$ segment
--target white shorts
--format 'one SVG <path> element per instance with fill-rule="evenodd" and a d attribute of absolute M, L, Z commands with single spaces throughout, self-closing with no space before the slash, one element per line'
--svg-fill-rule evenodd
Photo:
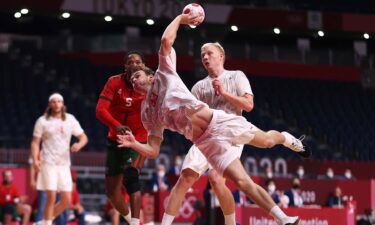
<path fill-rule="evenodd" d="M 248 144 L 254 137 L 254 133 L 259 130 L 256 126 L 247 121 L 244 117 L 226 113 L 221 110 L 214 110 L 212 119 L 208 127 L 202 136 L 197 139 L 194 143 L 204 155 L 208 161 L 217 172 L 222 175 L 227 167 L 236 159 L 239 159 L 242 152 L 243 144 Z M 241 151 L 237 150 L 241 148 Z"/>
<path fill-rule="evenodd" d="M 187 169 L 187 168 L 191 169 L 197 173 L 201 176 L 204 173 L 208 170 L 214 169 L 213 168 L 206 158 L 198 148 L 195 144 L 189 149 L 187 156 L 186 154 L 181 170 Z M 232 145 L 230 150 L 236 153 L 237 158 L 240 158 L 243 150 L 244 145 Z"/>
<path fill-rule="evenodd" d="M 71 192 L 73 187 L 72 179 L 71 175 L 70 166 L 58 166 L 54 165 L 42 164 L 41 167 L 39 174 L 38 172 L 37 183 L 37 190 L 44 191 L 50 190 L 51 191 L 58 191 Z"/>

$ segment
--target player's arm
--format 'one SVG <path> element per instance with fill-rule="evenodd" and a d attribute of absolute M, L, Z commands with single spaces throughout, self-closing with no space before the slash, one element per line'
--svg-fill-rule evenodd
<path fill-rule="evenodd" d="M 249 94 L 246 93 L 245 95 L 241 96 L 239 96 L 233 95 L 227 92 L 226 92 L 222 94 L 222 95 L 227 102 L 238 108 L 247 112 L 250 112 L 253 108 L 254 107 L 253 96 Z"/>
<path fill-rule="evenodd" d="M 116 89 L 113 85 L 111 78 L 107 81 L 107 82 L 100 95 L 99 98 L 96 108 L 96 117 L 104 124 L 108 127 L 116 128 L 122 125 L 119 121 L 118 121 L 110 114 L 109 110 L 113 97 L 115 93 Z"/>
<path fill-rule="evenodd" d="M 189 18 L 188 14 L 181 14 L 176 17 L 167 27 L 164 32 L 161 39 L 161 44 L 159 53 L 164 56 L 168 56 L 170 53 L 175 40 L 177 35 L 177 32 L 179 28 L 180 24 L 188 24 L 189 20 L 192 20 L 196 18 Z"/>
<path fill-rule="evenodd" d="M 233 95 L 233 94 L 227 92 L 224 88 L 220 80 L 216 79 L 212 82 L 215 92 L 217 95 L 221 95 L 228 102 L 237 108 L 249 112 L 253 109 L 254 105 L 253 97 L 253 93 L 251 89 L 250 83 L 245 74 L 241 71 L 240 70 L 234 78 L 236 81 L 236 85 L 237 95 Z"/>
<path fill-rule="evenodd" d="M 131 148 L 148 158 L 154 159 L 155 158 L 159 155 L 160 149 L 161 144 L 163 140 L 162 138 L 157 136 L 151 135 L 148 136 L 148 140 L 146 144 L 145 144 L 138 142 L 130 131 L 125 131 L 127 132 L 123 135 L 118 135 L 118 143 L 119 143 L 118 147 L 122 147 Z"/>
<path fill-rule="evenodd" d="M 33 173 L 37 173 L 39 171 L 40 167 L 40 162 L 39 158 L 40 148 L 41 138 L 39 137 L 33 136 L 33 138 L 31 144 L 31 153 L 32 163 L 33 161 L 32 167 L 34 168 Z M 33 177 L 30 178 L 33 179 Z"/>
<path fill-rule="evenodd" d="M 88 138 L 86 134 L 84 133 L 82 133 L 76 136 L 76 137 L 78 140 L 78 142 L 74 143 L 71 147 L 71 151 L 73 152 L 77 152 L 81 150 L 88 142 Z"/>

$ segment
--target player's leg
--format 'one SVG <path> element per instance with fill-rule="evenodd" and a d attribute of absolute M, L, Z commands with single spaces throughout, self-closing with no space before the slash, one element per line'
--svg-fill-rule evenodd
<path fill-rule="evenodd" d="M 117 143 L 113 141 L 108 141 L 107 155 L 106 162 L 106 174 L 105 181 L 106 195 L 110 201 L 113 207 L 130 223 L 131 218 L 129 208 L 122 195 L 123 179 L 123 154 L 124 150 L 117 148 Z"/>
<path fill-rule="evenodd" d="M 257 128 L 255 128 L 254 137 L 249 143 L 251 145 L 261 148 L 271 148 L 277 145 L 281 144 L 295 152 L 301 156 L 305 158 L 307 158 L 311 156 L 311 151 L 306 149 L 303 145 L 300 139 L 295 138 L 295 137 L 287 132 L 281 132 L 274 130 L 266 131 L 266 132 L 261 130 Z"/>
<path fill-rule="evenodd" d="M 121 174 L 120 174 L 112 176 L 106 175 L 105 181 L 106 191 L 106 195 L 110 201 L 112 205 L 122 216 L 127 217 L 126 220 L 130 222 L 130 212 L 128 208 L 128 206 L 123 197 L 121 192 L 122 186 L 123 175 Z"/>
<path fill-rule="evenodd" d="M 59 202 L 58 203 L 54 205 L 53 213 L 53 217 L 55 217 L 61 214 L 65 209 L 69 207 L 71 200 L 71 192 L 69 191 L 61 191 L 60 194 L 61 198 Z"/>
<path fill-rule="evenodd" d="M 130 225 L 140 225 L 140 214 L 142 202 L 141 193 L 141 185 L 139 179 L 139 173 L 144 163 L 145 157 L 132 149 L 123 149 L 120 151 L 124 152 L 123 159 L 122 161 L 127 164 L 122 167 L 124 167 L 123 176 L 123 183 L 126 189 L 126 190 L 130 197 L 131 219 Z"/>
<path fill-rule="evenodd" d="M 265 132 L 261 130 L 258 130 L 254 132 L 254 137 L 250 142 L 249 144 L 259 148 L 271 148 L 278 144 L 282 144 L 285 142 L 285 138 L 280 132 L 272 130 Z"/>
<path fill-rule="evenodd" d="M 205 172 L 208 168 L 208 164 L 207 160 L 197 147 L 194 145 L 189 149 L 188 153 L 185 157 L 182 167 L 182 171 L 179 178 L 177 182 L 171 191 L 165 213 L 164 214 L 161 225 L 168 225 L 172 224 L 174 218 L 178 213 L 187 192 L 193 185 L 197 181 L 201 174 Z"/>
<path fill-rule="evenodd" d="M 235 204 L 232 192 L 228 188 L 225 183 L 225 178 L 220 175 L 216 170 L 213 169 L 209 171 L 209 176 L 208 174 L 210 184 L 216 195 L 219 201 L 221 209 L 222 209 L 224 216 L 226 225 L 234 225 L 236 224 L 235 217 Z"/>
<path fill-rule="evenodd" d="M 261 187 L 254 182 L 246 173 L 239 159 L 236 159 L 229 164 L 224 171 L 224 176 L 234 182 L 234 184 L 261 208 L 273 216 L 279 225 L 298 225 L 298 217 L 288 217 L 275 203 L 267 192 Z"/>
<path fill-rule="evenodd" d="M 110 209 L 109 213 L 107 214 L 109 214 L 112 225 L 119 225 L 120 223 L 120 214 L 115 208 L 111 208 L 113 209 Z"/>
<path fill-rule="evenodd" d="M 54 217 L 53 212 L 54 212 L 54 208 L 56 200 L 56 191 L 47 190 L 46 193 L 46 202 L 44 212 L 44 225 L 51 225 Z"/>
<path fill-rule="evenodd" d="M 17 203 L 16 209 L 17 213 L 22 216 L 22 225 L 28 225 L 30 220 L 31 212 L 32 211 L 31 206 L 27 204 L 19 203 L 18 205 Z"/>
<path fill-rule="evenodd" d="M 200 175 L 196 172 L 189 168 L 183 169 L 178 180 L 174 187 L 173 187 L 169 196 L 168 202 L 165 213 L 164 213 L 161 225 L 171 225 L 175 216 L 177 215 L 187 192 L 193 185 L 198 179 Z"/>
<path fill-rule="evenodd" d="M 65 209 L 69 207 L 71 200 L 71 193 L 73 188 L 73 184 L 72 179 L 70 168 L 69 166 L 57 166 L 57 177 L 58 175 L 57 190 L 59 191 L 60 197 L 60 201 L 59 201 L 55 204 L 53 213 L 54 217 L 55 217 L 61 214 Z"/>

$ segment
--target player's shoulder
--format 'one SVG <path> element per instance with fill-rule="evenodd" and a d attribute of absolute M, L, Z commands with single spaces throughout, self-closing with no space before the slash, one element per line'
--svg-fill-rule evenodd
<path fill-rule="evenodd" d="M 202 87 L 203 86 L 207 83 L 211 83 L 209 76 L 206 76 L 206 77 L 202 79 L 195 83 L 197 84 L 193 85 L 197 87 Z"/>
<path fill-rule="evenodd" d="M 36 121 L 36 123 L 43 123 L 47 121 L 47 119 L 45 115 L 41 115 L 41 117 L 40 115 Z"/>
<path fill-rule="evenodd" d="M 66 117 L 67 121 L 72 121 L 77 120 L 75 116 L 73 114 L 67 113 L 66 112 Z"/>
<path fill-rule="evenodd" d="M 225 70 L 225 75 L 230 76 L 243 76 L 245 75 L 243 71 L 239 70 Z"/>
<path fill-rule="evenodd" d="M 108 78 L 108 82 L 115 83 L 121 82 L 122 80 L 122 78 L 123 74 L 116 74 L 118 75 L 113 75 Z"/>

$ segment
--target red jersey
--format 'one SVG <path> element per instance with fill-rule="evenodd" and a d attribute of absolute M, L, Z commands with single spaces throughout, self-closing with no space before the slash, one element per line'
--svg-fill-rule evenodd
<path fill-rule="evenodd" d="M 143 126 L 141 120 L 141 105 L 143 100 L 145 96 L 138 93 L 129 88 L 123 79 L 124 79 L 122 75 L 117 75 L 109 78 L 104 88 L 101 93 L 99 98 L 110 101 L 110 105 L 108 111 L 113 118 L 120 123 L 115 126 L 124 125 L 128 126 L 131 130 L 137 141 L 143 142 L 147 141 L 147 132 Z M 109 128 L 108 138 L 116 142 L 117 136 L 116 138 L 117 132 L 116 127 L 112 125 Z"/>
<path fill-rule="evenodd" d="M 19 197 L 19 193 L 17 188 L 14 184 L 8 185 L 3 185 L 3 183 L 0 187 L 0 206 L 3 206 L 10 203 L 14 203 L 14 199 L 18 197 Z"/>

